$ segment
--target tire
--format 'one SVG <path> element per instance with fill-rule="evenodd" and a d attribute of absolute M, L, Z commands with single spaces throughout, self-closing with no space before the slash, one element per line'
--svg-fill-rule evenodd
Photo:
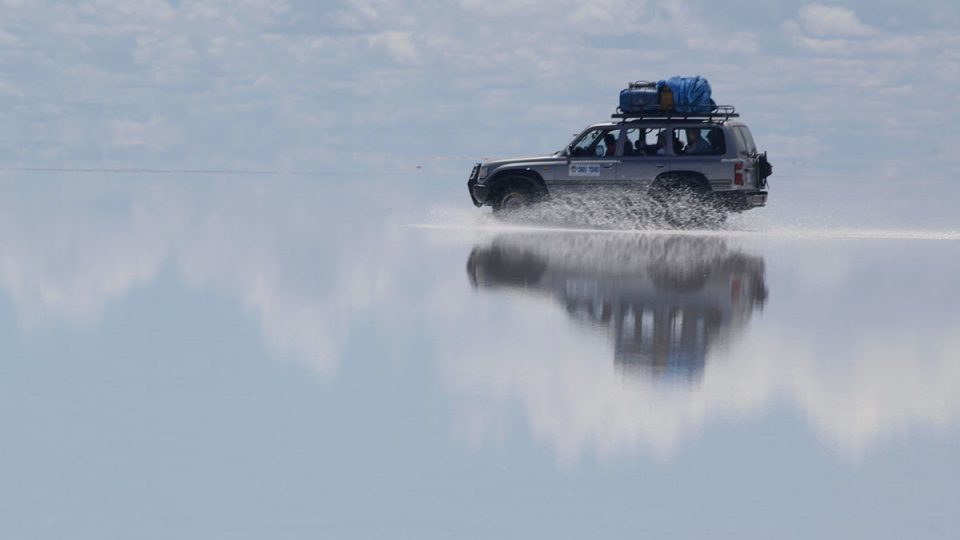
<path fill-rule="evenodd" d="M 493 208 L 494 213 L 512 213 L 523 209 L 527 207 L 535 201 L 535 196 L 531 189 L 519 181 L 508 181 L 506 185 L 497 191 L 494 199 Z"/>
<path fill-rule="evenodd" d="M 715 228 L 723 224 L 727 216 L 727 212 L 715 202 L 710 189 L 701 182 L 689 177 L 666 177 L 653 185 L 650 190 L 651 199 L 659 203 L 662 207 L 667 225 L 679 228 L 694 228 L 698 227 Z"/>

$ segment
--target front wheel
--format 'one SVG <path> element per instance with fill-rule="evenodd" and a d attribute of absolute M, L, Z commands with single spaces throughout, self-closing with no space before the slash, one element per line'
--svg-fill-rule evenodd
<path fill-rule="evenodd" d="M 493 203 L 493 210 L 495 214 L 508 213 L 512 213 L 521 210 L 534 202 L 534 197 L 532 192 L 525 187 L 517 184 L 509 184 L 498 191 Z"/>

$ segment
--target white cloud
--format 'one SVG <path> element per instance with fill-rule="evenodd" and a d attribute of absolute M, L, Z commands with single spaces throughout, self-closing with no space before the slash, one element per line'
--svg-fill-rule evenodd
<path fill-rule="evenodd" d="M 167 0 L 125 0 L 121 2 L 110 0 L 84 0 L 77 5 L 77 13 L 83 17 L 98 21 L 98 23 L 115 27 L 120 26 L 132 29 L 141 29 L 172 22 L 175 18 L 175 9 Z"/>
<path fill-rule="evenodd" d="M 141 119 L 157 115 L 180 128 L 178 165 L 195 168 L 200 163 L 258 162 L 260 168 L 295 162 L 301 156 L 348 155 L 353 141 L 366 135 L 357 118 L 379 119 L 378 158 L 420 160 L 420 154 L 447 155 L 528 153 L 530 140 L 559 140 L 588 123 L 603 118 L 614 106 L 617 92 L 627 80 L 701 74 L 712 81 L 717 98 L 760 116 L 822 138 L 829 147 L 854 122 L 884 122 L 878 115 L 868 120 L 866 109 L 889 109 L 892 99 L 866 80 L 901 86 L 909 81 L 924 81 L 930 98 L 913 107 L 913 114 L 954 114 L 932 104 L 947 101 L 959 75 L 951 50 L 960 50 L 957 34 L 945 26 L 874 28 L 848 8 L 813 4 L 801 8 L 788 20 L 745 25 L 738 12 L 718 14 L 711 4 L 614 0 L 591 2 L 461 2 L 441 10 L 430 4 L 402 4 L 386 1 L 334 2 L 321 8 L 305 2 L 200 0 L 179 3 L 143 0 L 115 5 L 106 0 L 76 3 L 21 2 L 6 9 L 18 25 L 0 30 L 0 41 L 17 41 L 0 52 L 0 60 L 20 69 L 5 72 L 4 80 L 29 98 L 26 106 L 2 112 L 6 125 L 52 124 L 95 125 L 104 121 L 86 115 Z M 30 142 L 17 133 L 10 142 L 23 149 L 23 161 L 112 161 L 128 166 L 131 154 L 115 154 L 110 136 Z M 329 114 L 339 136 L 318 137 L 306 119 Z M 444 129 L 451 135 L 432 139 L 428 153 L 419 140 Z M 816 64 L 825 57 L 852 61 L 845 67 Z M 382 83 L 389 80 L 389 92 L 359 100 Z M 536 115 L 534 110 L 573 110 L 570 116 Z M 821 135 L 821 119 L 833 123 L 836 135 Z M 897 13 L 877 8 L 876 20 L 884 21 Z M 779 96 L 801 96 L 787 109 Z M 845 105 L 839 109 L 821 106 L 834 101 Z M 814 102 L 822 114 L 808 112 Z M 520 119 L 508 127 L 503 118 Z M 313 167 L 309 159 L 295 168 Z M 409 136 L 412 124 L 421 135 Z M 844 81 L 826 86 L 824 80 Z"/>
<path fill-rule="evenodd" d="M 368 37 L 368 42 L 372 47 L 384 50 L 394 61 L 404 64 L 408 64 L 416 62 L 418 58 L 417 48 L 410 32 L 394 31 L 388 31 L 373 35 Z"/>
<path fill-rule="evenodd" d="M 830 54 L 835 55 L 852 54 L 855 52 L 847 41 L 843 39 L 825 39 L 813 37 L 806 34 L 799 24 L 793 21 L 785 21 L 782 26 L 785 36 L 796 46 L 807 51 L 819 54 Z"/>
<path fill-rule="evenodd" d="M 7 81 L 0 80 L 0 95 L 5 95 L 11 97 L 17 98 L 21 98 L 25 97 L 24 93 L 15 85 Z"/>
<path fill-rule="evenodd" d="M 815 134 L 805 134 L 797 135 L 786 132 L 775 132 L 764 136 L 763 140 L 764 148 L 781 160 L 801 160 L 805 161 L 814 160 L 825 154 L 830 147 Z"/>
<path fill-rule="evenodd" d="M 574 25 L 608 25 L 617 20 L 620 6 L 605 4 L 601 2 L 588 2 L 582 4 L 571 10 L 567 18 L 567 22 Z"/>
<path fill-rule="evenodd" d="M 17 36 L 7 31 L 0 27 L 0 45 L 7 47 L 11 47 L 16 45 L 20 42 Z"/>
<path fill-rule="evenodd" d="M 156 83 L 164 84 L 169 83 L 183 83 L 196 74 L 195 69 L 201 57 L 189 37 L 184 35 L 163 33 L 157 33 L 138 36 L 133 54 L 135 61 L 148 70 Z"/>
<path fill-rule="evenodd" d="M 112 137 L 112 144 L 118 147 L 144 147 L 153 151 L 163 150 L 177 143 L 181 137 L 179 130 L 161 118 L 154 116 L 145 121 L 136 121 L 128 119 L 121 119 L 113 121 L 111 125 Z"/>
<path fill-rule="evenodd" d="M 799 12 L 800 21 L 805 31 L 818 37 L 864 37 L 873 35 L 877 33 L 876 29 L 861 22 L 853 10 L 843 7 L 836 7 L 819 4 L 809 4 L 801 8 Z"/>

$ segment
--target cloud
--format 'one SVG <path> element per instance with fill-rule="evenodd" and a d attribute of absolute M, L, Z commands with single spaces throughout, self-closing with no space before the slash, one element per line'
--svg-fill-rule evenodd
<path fill-rule="evenodd" d="M 793 135 L 789 134 L 771 134 L 764 137 L 763 143 L 771 155 L 775 155 L 782 160 L 801 160 L 805 161 L 814 160 L 822 156 L 829 150 L 829 146 L 814 134 Z"/>
<path fill-rule="evenodd" d="M 386 51 L 389 56 L 395 61 L 402 64 L 408 64 L 416 62 L 418 58 L 417 48 L 413 41 L 411 33 L 398 31 L 388 31 L 373 35 L 368 38 L 368 43 L 375 48 L 380 48 Z"/>
<path fill-rule="evenodd" d="M 843 39 L 823 39 L 809 36 L 804 31 L 801 25 L 793 21 L 787 21 L 783 23 L 783 30 L 785 35 L 793 44 L 802 49 L 819 54 L 830 54 L 834 55 L 853 54 L 854 52 L 847 41 Z"/>
<path fill-rule="evenodd" d="M 0 29 L 0 44 L 6 47 L 10 47 L 15 46 L 20 42 L 17 36 L 1 28 Z"/>
<path fill-rule="evenodd" d="M 15 85 L 7 81 L 0 80 L 0 95 L 4 95 L 9 97 L 18 98 L 22 98 L 26 95 Z"/>
<path fill-rule="evenodd" d="M 809 4 L 800 9 L 799 16 L 803 29 L 808 33 L 821 37 L 863 37 L 875 35 L 877 30 L 861 22 L 853 10 L 843 7 L 835 7 L 818 4 Z"/>
<path fill-rule="evenodd" d="M 712 81 L 717 98 L 752 114 L 745 118 L 759 133 L 791 127 L 796 136 L 818 137 L 830 148 L 854 135 L 863 123 L 886 121 L 866 110 L 890 110 L 895 101 L 883 94 L 882 85 L 923 84 L 927 98 L 911 106 L 911 115 L 957 114 L 943 109 L 960 75 L 952 51 L 960 49 L 959 39 L 948 24 L 871 26 L 854 9 L 817 4 L 802 6 L 786 20 L 752 20 L 736 10 L 721 13 L 702 2 L 663 3 L 610 0 L 590 2 L 528 0 L 520 3 L 463 1 L 441 10 L 430 4 L 402 4 L 379 0 L 328 3 L 206 0 L 186 2 L 92 0 L 88 2 L 21 2 L 7 5 L 8 19 L 17 23 L 0 29 L 0 42 L 15 42 L 0 50 L 5 82 L 25 96 L 23 105 L 0 112 L 4 125 L 49 125 L 52 132 L 65 132 L 73 126 L 103 126 L 110 118 L 147 119 L 156 116 L 178 127 L 180 137 L 163 156 L 118 152 L 108 127 L 97 130 L 107 136 L 28 140 L 22 130 L 12 134 L 10 144 L 23 150 L 16 156 L 26 165 L 142 165 L 234 168 L 245 162 L 256 168 L 315 168 L 324 155 L 323 167 L 371 164 L 355 149 L 355 141 L 370 136 L 364 122 L 377 121 L 372 151 L 381 161 L 409 164 L 430 156 L 507 155 L 552 148 L 587 123 L 607 118 L 625 81 L 700 74 Z M 896 9 L 882 6 L 871 12 L 871 20 L 883 21 L 899 15 Z M 871 145 L 831 154 L 833 158 L 866 157 Z M 323 116 L 327 133 L 324 137 L 310 119 Z M 845 66 L 822 64 L 823 59 L 849 59 Z M 536 111 L 567 110 L 562 117 Z M 464 163 L 450 162 L 448 173 Z"/>
<path fill-rule="evenodd" d="M 152 151 L 158 151 L 163 150 L 177 143 L 180 139 L 180 131 L 163 119 L 155 116 L 140 122 L 127 119 L 114 120 L 111 126 L 113 144 L 118 147 L 144 147 Z"/>

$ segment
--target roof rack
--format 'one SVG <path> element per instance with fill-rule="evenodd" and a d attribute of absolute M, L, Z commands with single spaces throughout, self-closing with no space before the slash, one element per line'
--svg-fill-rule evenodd
<path fill-rule="evenodd" d="M 732 105 L 716 105 L 714 109 L 708 112 L 689 112 L 667 111 L 649 111 L 629 113 L 625 113 L 618 107 L 617 112 L 611 115 L 612 118 L 624 120 L 631 119 L 683 120 L 707 120 L 736 118 L 740 116 Z"/>

